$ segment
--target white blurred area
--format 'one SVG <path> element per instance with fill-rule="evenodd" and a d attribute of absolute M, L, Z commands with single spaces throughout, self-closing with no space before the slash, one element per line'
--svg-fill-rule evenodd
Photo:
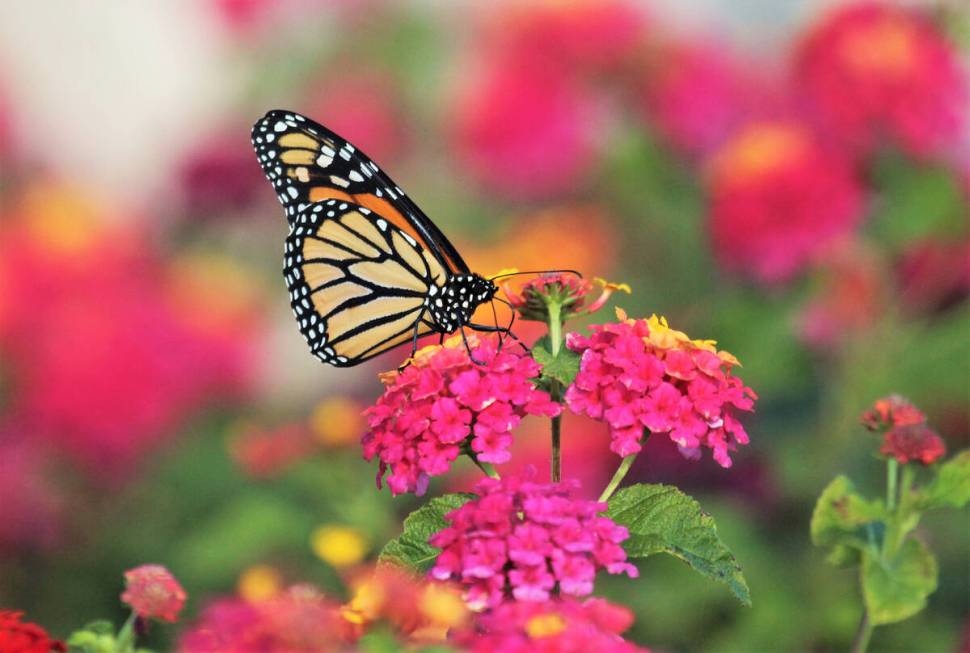
<path fill-rule="evenodd" d="M 60 177 L 76 180 L 126 202 L 154 195 L 191 133 L 223 109 L 234 89 L 225 81 L 230 72 L 219 27 L 207 3 L 182 0 L 160 2 L 113 0 L 86 2 L 78 0 L 46 0 L 42 2 L 0 2 L 0 82 L 12 108 L 18 144 L 29 158 Z"/>

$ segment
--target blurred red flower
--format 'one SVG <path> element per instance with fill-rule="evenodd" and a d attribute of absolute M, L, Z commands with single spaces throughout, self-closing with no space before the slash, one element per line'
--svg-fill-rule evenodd
<path fill-rule="evenodd" d="M 576 79 L 558 68 L 551 68 L 539 62 L 508 57 L 493 63 L 482 72 L 473 75 L 454 106 L 454 142 L 459 156 L 484 186 L 499 193 L 519 198 L 541 198 L 565 192 L 575 188 L 595 162 L 594 141 L 598 126 L 598 112 L 592 94 L 585 91 Z"/>
<path fill-rule="evenodd" d="M 5 429 L 0 435 L 0 534 L 0 551 L 10 548 L 41 550 L 47 549 L 56 542 L 59 534 L 62 509 L 62 500 L 53 484 L 45 475 L 43 454 L 32 439 L 18 439 L 16 434 Z"/>
<path fill-rule="evenodd" d="M 899 395 L 894 394 L 879 399 L 874 402 L 871 408 L 863 413 L 860 420 L 865 427 L 872 431 L 877 431 L 894 428 L 923 424 L 926 420 L 926 415 L 907 399 Z"/>
<path fill-rule="evenodd" d="M 916 313 L 930 313 L 950 307 L 964 300 L 970 293 L 970 240 L 945 241 L 932 239 L 927 239 L 909 244 L 903 253 L 896 270 L 898 289 L 901 302 L 909 310 Z"/>
<path fill-rule="evenodd" d="M 805 38 L 797 54 L 795 80 L 798 88 L 803 89 L 823 125 L 845 141 L 867 152 L 879 143 L 878 138 L 888 136 L 913 154 L 926 155 L 946 144 L 959 135 L 966 116 L 968 93 L 966 71 L 962 70 L 956 49 L 928 19 L 913 10 L 882 2 L 859 2 L 838 9 L 826 16 Z"/>
<path fill-rule="evenodd" d="M 507 4 L 497 13 L 489 17 L 485 27 L 485 50 L 496 55 L 505 55 L 514 60 L 542 61 L 546 65 L 578 72 L 599 73 L 613 69 L 628 61 L 642 44 L 647 25 L 647 17 L 640 7 L 634 3 L 621 0 L 577 0 L 569 2 L 559 2 Z"/>
<path fill-rule="evenodd" d="M 35 624 L 21 621 L 23 612 L 0 610 L 0 653 L 62 653 L 67 650 L 63 643 L 52 639 L 43 628 Z"/>
<path fill-rule="evenodd" d="M 849 162 L 833 150 L 824 147 L 804 124 L 791 121 L 759 121 L 747 125 L 718 150 L 711 161 L 708 183 L 711 236 L 716 256 L 727 269 L 743 273 L 765 283 L 786 282 L 837 241 L 851 233 L 863 217 L 863 190 Z"/>
<path fill-rule="evenodd" d="M 750 65 L 735 59 L 729 47 L 689 42 L 676 42 L 660 48 L 647 72 L 642 91 L 642 107 L 646 117 L 670 145 L 691 156 L 707 155 L 724 141 L 741 122 L 754 114 L 765 115 L 771 102 L 765 84 L 752 75 Z"/>
<path fill-rule="evenodd" d="M 255 478 L 271 478 L 281 473 L 291 466 L 308 457 L 317 449 L 318 445 L 309 429 L 301 424 L 287 424 L 270 429 L 261 428 L 254 425 L 241 424 L 228 443 L 229 453 L 234 462 L 247 474 Z"/>
<path fill-rule="evenodd" d="M 130 606 L 137 616 L 144 619 L 155 619 L 175 623 L 187 599 L 186 592 L 168 569 L 161 565 L 153 564 L 144 564 L 125 572 L 126 589 L 121 596 L 121 601 Z"/>
<path fill-rule="evenodd" d="M 834 249 L 822 262 L 821 279 L 813 297 L 801 311 L 797 319 L 797 326 L 800 337 L 810 346 L 819 351 L 838 347 L 848 336 L 858 335 L 874 325 L 887 308 L 886 272 L 876 253 L 856 243 Z"/>
<path fill-rule="evenodd" d="M 177 647 L 179 653 L 292 653 L 298 651 L 312 651 L 322 653 L 342 651 L 350 635 L 350 624 L 341 617 L 339 607 L 310 585 L 297 585 L 266 600 L 251 603 L 238 599 L 222 599 L 206 607 L 196 625 L 182 635 Z"/>
<path fill-rule="evenodd" d="M 254 323 L 227 319 L 245 312 L 233 312 L 234 285 L 246 282 L 238 270 L 221 284 L 206 278 L 187 284 L 183 272 L 199 268 L 166 267 L 144 232 L 105 222 L 106 209 L 75 190 L 50 184 L 29 189 L 15 216 L 4 225 L 0 248 L 0 345 L 12 363 L 8 411 L 35 436 L 69 453 L 96 472 L 98 480 L 120 480 L 146 451 L 170 434 L 188 415 L 204 406 L 240 396 L 248 387 L 257 331 Z"/>
<path fill-rule="evenodd" d="M 942 438 L 931 429 L 923 424 L 915 424 L 894 427 L 885 434 L 880 451 L 883 455 L 895 458 L 900 464 L 905 464 L 911 461 L 917 461 L 925 465 L 929 465 L 945 454 L 946 448 Z"/>
<path fill-rule="evenodd" d="M 188 153 L 176 171 L 177 177 L 186 208 L 191 214 L 210 217 L 237 212 L 249 206 L 260 196 L 269 197 L 269 193 L 264 193 L 262 176 L 250 145 L 246 140 L 238 137 L 238 133 L 245 133 L 245 128 L 210 135 L 202 139 Z"/>
<path fill-rule="evenodd" d="M 389 73 L 373 67 L 352 66 L 333 66 L 319 81 L 312 85 L 306 102 L 308 115 L 353 144 L 380 165 L 385 166 L 401 156 L 407 141 L 407 132 L 405 104 L 397 83 Z"/>

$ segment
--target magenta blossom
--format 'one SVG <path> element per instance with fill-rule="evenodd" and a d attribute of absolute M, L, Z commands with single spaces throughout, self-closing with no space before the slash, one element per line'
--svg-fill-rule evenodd
<path fill-rule="evenodd" d="M 430 575 L 439 580 L 456 580 L 467 587 L 467 602 L 474 608 L 494 607 L 506 599 L 522 601 L 547 601 L 557 588 L 560 594 L 582 596 L 592 593 L 595 573 L 604 567 L 610 574 L 625 573 L 636 578 L 638 570 L 626 561 L 626 553 L 619 544 L 630 536 L 627 529 L 600 515 L 607 508 L 605 503 L 574 499 L 570 495 L 579 483 L 539 484 L 526 479 L 535 473 L 532 467 L 525 476 L 481 480 L 474 490 L 479 497 L 444 516 L 450 525 L 430 538 L 429 542 L 442 550 Z"/>
<path fill-rule="evenodd" d="M 472 362 L 460 337 L 418 352 L 409 366 L 401 372 L 384 375 L 385 392 L 375 405 L 365 411 L 370 430 L 362 440 L 365 459 L 379 458 L 378 486 L 386 470 L 391 469 L 386 481 L 394 495 L 406 492 L 424 493 L 430 476 L 443 475 L 461 452 L 470 450 L 480 462 L 503 463 L 510 459 L 511 432 L 525 415 L 555 416 L 561 412 L 561 405 L 551 400 L 547 393 L 536 388 L 531 380 L 539 374 L 540 364 L 509 346 L 499 352 L 495 338 L 468 338 L 474 357 L 481 365 Z"/>
<path fill-rule="evenodd" d="M 668 435 L 687 458 L 699 458 L 702 447 L 710 448 L 716 461 L 723 467 L 731 467 L 730 451 L 750 440 L 734 413 L 738 410 L 751 411 L 757 395 L 738 378 L 731 375 L 731 368 L 739 363 L 730 353 L 716 350 L 712 342 L 691 340 L 683 333 L 669 328 L 663 318 L 652 317 L 648 320 L 629 320 L 622 311 L 618 311 L 620 322 L 593 326 L 590 338 L 571 332 L 567 337 L 567 347 L 582 355 L 579 374 L 564 396 L 572 412 L 605 421 L 611 426 L 611 450 L 623 457 L 641 451 L 644 431 Z"/>

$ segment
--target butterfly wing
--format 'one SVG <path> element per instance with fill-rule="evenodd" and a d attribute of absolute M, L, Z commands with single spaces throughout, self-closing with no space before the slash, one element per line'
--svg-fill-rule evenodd
<path fill-rule="evenodd" d="M 275 189 L 291 225 L 305 207 L 320 200 L 335 199 L 368 208 L 413 238 L 418 244 L 437 258 L 440 264 L 453 273 L 467 273 L 469 269 L 454 247 L 433 223 L 395 183 L 367 156 L 341 137 L 310 119 L 292 112 L 273 110 L 255 124 L 252 131 L 252 140 L 260 165 Z"/>
<path fill-rule="evenodd" d="M 427 310 L 427 297 L 432 286 L 441 286 L 448 274 L 439 261 L 410 235 L 367 207 L 337 199 L 329 199 L 306 206 L 296 214 L 291 231 L 285 242 L 284 274 L 296 320 L 313 353 L 322 361 L 341 367 L 353 366 L 414 338 L 435 331 Z"/>

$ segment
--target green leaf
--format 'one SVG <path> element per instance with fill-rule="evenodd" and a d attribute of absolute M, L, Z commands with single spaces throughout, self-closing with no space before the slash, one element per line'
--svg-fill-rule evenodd
<path fill-rule="evenodd" d="M 867 551 L 863 553 L 862 582 L 865 605 L 872 623 L 877 626 L 903 620 L 919 612 L 925 607 L 927 597 L 936 589 L 938 572 L 936 559 L 918 539 L 908 539 L 890 561 L 883 561 L 877 552 Z"/>
<path fill-rule="evenodd" d="M 683 561 L 703 575 L 728 585 L 736 597 L 745 605 L 751 605 L 750 593 L 740 567 L 734 556 L 720 538 L 713 518 L 702 510 L 697 501 L 674 487 L 657 484 L 637 484 L 618 491 L 609 502 L 607 516 L 630 530 L 630 538 L 622 544 L 631 558 L 647 557 L 657 553 L 666 553 Z"/>
<path fill-rule="evenodd" d="M 923 490 L 923 495 L 917 502 L 918 508 L 924 510 L 949 506 L 961 509 L 970 499 L 970 450 L 963 450 L 940 466 L 935 477 Z"/>
<path fill-rule="evenodd" d="M 551 353 L 548 347 L 548 339 L 544 338 L 532 346 L 532 354 L 535 360 L 543 366 L 541 378 L 545 380 L 550 379 L 558 381 L 564 386 L 569 386 L 574 380 L 579 371 L 580 361 L 580 355 L 574 352 L 563 345 L 555 358 Z"/>
<path fill-rule="evenodd" d="M 827 547 L 847 546 L 859 549 L 881 542 L 885 524 L 881 522 L 886 516 L 881 500 L 868 501 L 857 493 L 851 481 L 847 477 L 839 475 L 827 486 L 817 501 L 811 520 L 810 528 L 812 540 L 816 546 Z M 833 552 L 831 561 L 842 566 L 849 559 L 846 555 Z"/>
<path fill-rule="evenodd" d="M 413 512 L 405 519 L 403 533 L 397 538 L 387 543 L 379 555 L 379 562 L 390 563 L 424 572 L 430 569 L 440 550 L 427 543 L 430 537 L 447 526 L 444 515 L 459 507 L 475 496 L 464 493 L 456 493 L 434 498 L 425 505 Z"/>

